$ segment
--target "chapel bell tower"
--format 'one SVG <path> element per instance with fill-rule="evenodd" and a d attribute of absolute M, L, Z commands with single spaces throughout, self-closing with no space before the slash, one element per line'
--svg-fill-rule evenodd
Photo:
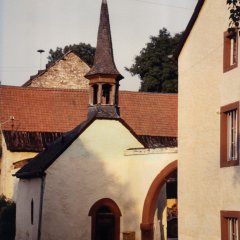
<path fill-rule="evenodd" d="M 118 71 L 115 65 L 113 54 L 110 26 L 108 8 L 106 0 L 102 0 L 100 19 L 98 34 L 96 51 L 94 59 L 94 64 L 90 70 L 85 76 L 89 81 L 89 110 L 98 108 L 97 110 L 114 112 L 119 116 L 118 105 L 118 100 L 119 82 L 123 77 Z"/>

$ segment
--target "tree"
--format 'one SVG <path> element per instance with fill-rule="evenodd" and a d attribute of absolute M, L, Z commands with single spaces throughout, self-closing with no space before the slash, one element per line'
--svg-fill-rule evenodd
<path fill-rule="evenodd" d="M 230 16 L 229 17 L 230 22 L 229 23 L 229 32 L 233 32 L 234 30 L 234 28 L 238 28 L 240 23 L 240 0 L 227 0 L 227 5 L 229 5 Z"/>
<path fill-rule="evenodd" d="M 138 75 L 141 80 L 141 86 L 139 91 L 152 92 L 177 93 L 178 87 L 177 81 L 178 76 L 177 69 L 177 64 L 171 57 L 183 33 L 176 34 L 172 37 L 165 27 L 159 31 L 159 36 L 150 36 L 150 42 L 146 44 L 146 47 L 141 50 L 139 55 L 135 57 L 135 63 L 129 68 L 124 68 L 128 71 L 133 75 Z"/>
<path fill-rule="evenodd" d="M 49 62 L 48 63 L 50 64 L 54 62 L 60 58 L 65 54 L 71 50 L 72 50 L 85 62 L 90 66 L 94 65 L 93 64 L 94 57 L 95 53 L 95 48 L 90 45 L 91 44 L 80 43 L 78 44 L 68 45 L 63 48 L 59 47 L 56 48 L 56 50 L 50 49 L 48 58 Z"/>
<path fill-rule="evenodd" d="M 15 203 L 10 200 L 8 200 L 5 196 L 1 195 L 0 198 L 0 239 L 3 240 L 14 240 L 15 236 L 15 225 L 16 211 L 16 207 Z"/>

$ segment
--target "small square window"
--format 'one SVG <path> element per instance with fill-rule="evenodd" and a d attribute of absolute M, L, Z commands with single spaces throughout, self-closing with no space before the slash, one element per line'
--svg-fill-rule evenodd
<path fill-rule="evenodd" d="M 239 165 L 239 102 L 237 102 L 221 107 L 220 128 L 221 126 L 220 141 L 220 165 L 221 167 L 225 167 Z"/>
<path fill-rule="evenodd" d="M 223 72 L 226 72 L 238 66 L 238 33 L 237 31 L 233 32 L 230 32 L 230 34 L 228 31 L 224 32 L 224 45 L 223 64 Z"/>
<path fill-rule="evenodd" d="M 239 240 L 240 232 L 240 212 L 238 211 L 221 211 L 221 240 Z"/>

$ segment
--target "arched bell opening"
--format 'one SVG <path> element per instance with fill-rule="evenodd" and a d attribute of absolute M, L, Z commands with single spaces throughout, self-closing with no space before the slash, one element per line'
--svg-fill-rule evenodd
<path fill-rule="evenodd" d="M 102 94 L 101 103 L 104 105 L 111 104 L 112 102 L 111 96 L 111 92 L 112 86 L 109 84 L 104 84 L 102 87 Z"/>
<path fill-rule="evenodd" d="M 93 92 L 93 97 L 92 102 L 94 105 L 98 103 L 98 86 L 99 85 L 95 84 L 92 86 Z"/>

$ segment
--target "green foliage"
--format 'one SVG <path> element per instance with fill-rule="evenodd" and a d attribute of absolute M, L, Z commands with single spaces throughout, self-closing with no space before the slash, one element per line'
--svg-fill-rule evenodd
<path fill-rule="evenodd" d="M 159 36 L 150 36 L 150 42 L 146 44 L 146 47 L 142 49 L 139 55 L 135 57 L 135 63 L 129 68 L 124 68 L 128 71 L 133 75 L 138 75 L 141 80 L 141 86 L 139 91 L 150 92 L 177 93 L 178 87 L 178 83 L 177 79 L 178 77 L 177 68 L 177 64 L 171 57 L 183 33 L 176 34 L 172 37 L 165 27 L 159 31 Z"/>
<path fill-rule="evenodd" d="M 14 240 L 15 236 L 15 226 L 16 210 L 16 206 L 14 202 L 10 200 L 6 199 L 6 197 L 2 195 L 1 197 L 0 195 L 0 239 L 3 240 Z"/>
<path fill-rule="evenodd" d="M 227 0 L 227 4 L 229 7 L 230 16 L 229 17 L 230 22 L 229 23 L 229 30 L 228 28 L 229 32 L 230 32 L 234 30 L 234 28 L 238 28 L 239 27 L 240 19 L 240 0 Z"/>
<path fill-rule="evenodd" d="M 90 66 L 94 65 L 93 64 L 94 57 L 95 53 L 95 48 L 90 45 L 91 44 L 80 43 L 78 44 L 68 45 L 63 48 L 59 47 L 56 48 L 56 50 L 50 49 L 48 58 L 49 62 L 47 63 L 52 63 L 59 59 L 65 54 L 71 50 L 75 52 L 82 60 Z"/>

